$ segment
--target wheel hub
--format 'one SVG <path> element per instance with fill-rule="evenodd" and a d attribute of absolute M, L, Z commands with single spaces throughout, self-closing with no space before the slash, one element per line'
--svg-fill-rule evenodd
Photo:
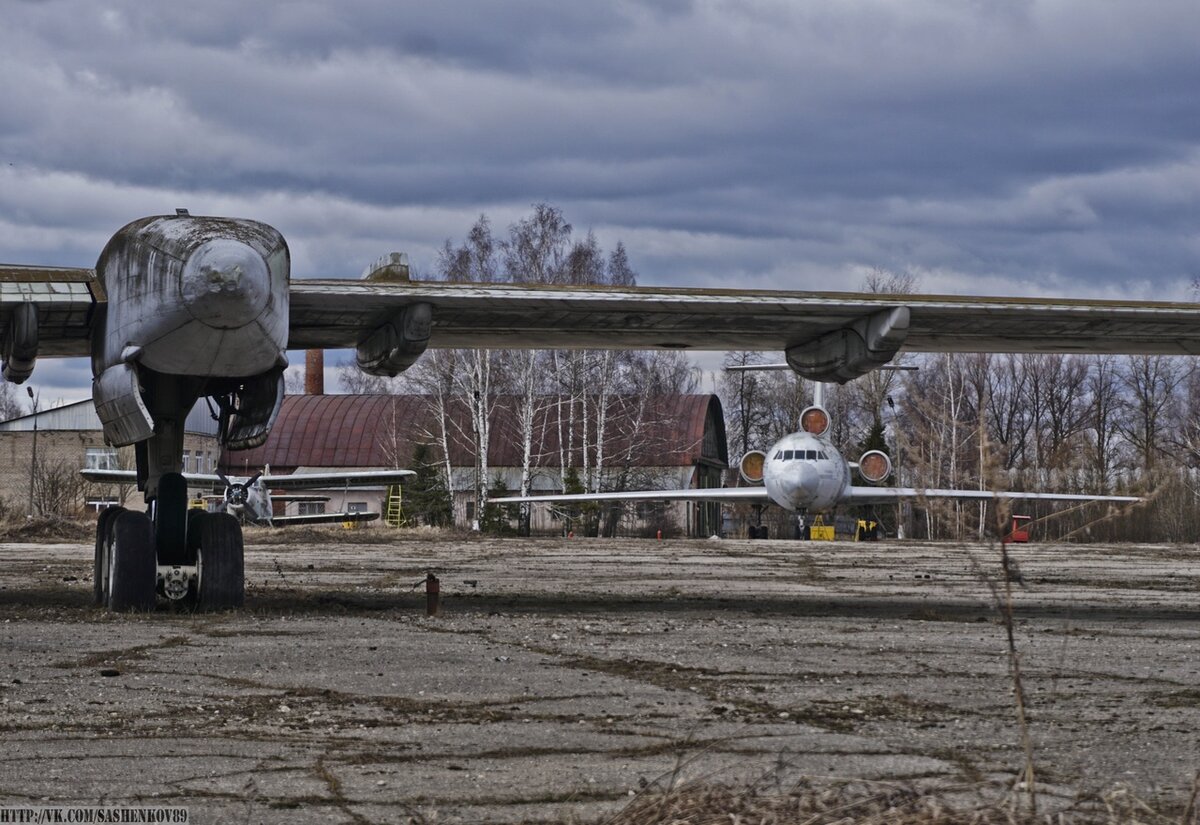
<path fill-rule="evenodd" d="M 197 566 L 179 565 L 164 566 L 160 565 L 158 569 L 158 581 L 160 589 L 167 598 L 173 601 L 183 600 L 188 594 L 190 584 L 197 579 Z"/>

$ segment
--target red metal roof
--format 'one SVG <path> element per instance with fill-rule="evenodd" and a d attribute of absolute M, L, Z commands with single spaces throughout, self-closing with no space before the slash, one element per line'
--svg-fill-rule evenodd
<path fill-rule="evenodd" d="M 429 443 L 440 459 L 439 430 L 430 397 L 418 395 L 302 395 L 286 397 L 267 443 L 252 450 L 223 453 L 222 467 L 236 473 L 269 465 L 276 472 L 287 472 L 297 467 L 408 467 L 416 443 Z M 722 409 L 715 394 L 639 398 L 623 396 L 609 399 L 605 442 L 606 464 L 636 466 L 690 466 L 702 461 L 724 466 L 728 461 Z M 492 423 L 488 462 L 493 466 L 521 466 L 523 451 L 515 397 L 499 397 L 490 419 Z M 534 466 L 558 467 L 560 421 L 565 434 L 572 418 L 569 404 L 541 398 L 535 419 Z M 453 403 L 450 411 L 451 463 L 456 466 L 474 465 L 469 412 L 463 404 Z M 584 410 L 578 401 L 574 409 L 575 437 L 566 441 L 575 447 L 575 464 L 580 464 L 579 444 Z M 594 401 L 590 401 L 589 430 L 595 432 Z"/>

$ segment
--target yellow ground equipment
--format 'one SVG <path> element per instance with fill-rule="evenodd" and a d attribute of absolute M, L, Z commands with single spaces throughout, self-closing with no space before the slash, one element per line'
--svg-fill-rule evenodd
<path fill-rule="evenodd" d="M 820 541 L 833 541 L 835 538 L 835 527 L 832 525 L 825 525 L 822 516 L 816 516 L 813 521 L 809 529 L 810 539 Z"/>
<path fill-rule="evenodd" d="M 878 539 L 879 535 L 879 526 L 877 521 L 868 519 L 858 519 L 855 534 L 855 541 L 874 541 Z"/>
<path fill-rule="evenodd" d="M 403 525 L 405 521 L 402 508 L 402 503 L 401 486 L 397 484 L 388 485 L 387 493 L 385 515 L 384 514 L 385 521 L 389 526 L 397 528 Z"/>

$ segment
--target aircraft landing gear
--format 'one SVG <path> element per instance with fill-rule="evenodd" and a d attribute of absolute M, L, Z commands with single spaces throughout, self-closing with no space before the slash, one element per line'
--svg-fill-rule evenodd
<path fill-rule="evenodd" d="M 113 611 L 146 611 L 154 609 L 157 572 L 155 554 L 153 525 L 145 514 L 132 511 L 123 511 L 110 518 L 101 554 L 104 569 L 95 571 L 103 575 L 102 592 L 105 604 Z"/>
<path fill-rule="evenodd" d="M 202 610 L 227 610 L 244 604 L 244 566 L 241 527 L 232 516 L 190 510 L 184 460 L 184 427 L 188 412 L 202 395 L 214 398 L 219 409 L 219 442 L 238 450 L 259 445 L 265 440 L 282 402 L 286 359 L 257 377 L 221 379 L 165 374 L 137 365 L 133 392 L 146 403 L 131 414 L 152 430 L 147 438 L 141 428 L 105 421 L 105 433 L 115 445 L 135 445 L 137 485 L 149 506 L 146 514 L 110 507 L 97 519 L 94 600 L 115 610 L 153 610 L 157 594 L 171 602 Z"/>
<path fill-rule="evenodd" d="M 234 516 L 224 513 L 204 513 L 198 518 L 199 538 L 196 583 L 197 607 L 202 610 L 216 611 L 240 608 L 244 600 L 244 547 L 240 524 Z"/>
<path fill-rule="evenodd" d="M 753 540 L 756 539 L 767 539 L 769 536 L 768 526 L 762 524 L 762 517 L 763 505 L 759 504 L 753 505 L 755 515 L 753 524 L 748 527 L 748 538 Z"/>
<path fill-rule="evenodd" d="M 181 475 L 174 473 L 162 476 L 160 494 L 153 506 L 157 524 L 145 514 L 120 507 L 108 507 L 99 515 L 94 560 L 94 602 L 115 611 L 151 611 L 155 606 L 157 594 L 202 611 L 219 611 L 242 607 L 244 600 L 244 548 L 240 524 L 232 515 L 187 509 L 186 486 Z"/>
<path fill-rule="evenodd" d="M 108 560 L 109 544 L 111 540 L 112 522 L 121 513 L 125 512 L 125 508 L 117 506 L 110 506 L 101 511 L 98 517 L 94 556 L 93 587 L 94 604 L 98 606 L 106 605 L 108 600 Z"/>
<path fill-rule="evenodd" d="M 810 529 L 805 514 L 798 514 L 796 518 L 795 529 L 795 538 L 798 540 L 808 540 L 811 538 Z"/>

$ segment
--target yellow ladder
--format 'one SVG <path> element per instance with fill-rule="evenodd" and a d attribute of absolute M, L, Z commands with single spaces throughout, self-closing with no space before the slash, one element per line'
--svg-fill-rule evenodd
<path fill-rule="evenodd" d="M 397 528 L 403 525 L 405 521 L 402 508 L 401 486 L 397 484 L 388 485 L 386 504 L 385 521 L 391 527 Z"/>

